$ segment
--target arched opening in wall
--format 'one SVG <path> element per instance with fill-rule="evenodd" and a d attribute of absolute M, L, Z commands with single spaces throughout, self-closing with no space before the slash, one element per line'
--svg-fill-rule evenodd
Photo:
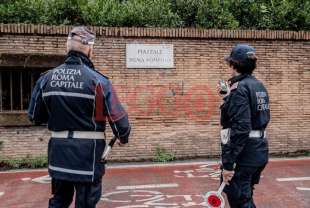
<path fill-rule="evenodd" d="M 27 117 L 27 109 L 30 101 L 32 90 L 37 80 L 40 76 L 40 74 L 63 63 L 64 59 L 64 55 L 20 54 L 0 54 L 0 126 L 22 126 L 31 125 Z"/>

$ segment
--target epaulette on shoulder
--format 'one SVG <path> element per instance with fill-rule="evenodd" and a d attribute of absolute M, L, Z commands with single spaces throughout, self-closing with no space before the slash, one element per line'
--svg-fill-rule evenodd
<path fill-rule="evenodd" d="M 109 80 L 109 77 L 106 76 L 102 74 L 100 75 Z"/>
<path fill-rule="evenodd" d="M 230 90 L 232 91 L 237 89 L 239 84 L 239 82 L 234 83 L 232 86 L 231 84 Z"/>
<path fill-rule="evenodd" d="M 93 70 L 97 73 L 99 73 L 97 74 L 109 80 L 109 77 L 108 77 L 97 70 Z"/>
<path fill-rule="evenodd" d="M 52 70 L 48 70 L 43 72 L 39 75 L 41 76 L 45 75 L 50 71 Z"/>

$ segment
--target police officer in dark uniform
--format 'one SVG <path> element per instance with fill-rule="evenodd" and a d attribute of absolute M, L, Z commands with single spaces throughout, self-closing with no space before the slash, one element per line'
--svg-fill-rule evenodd
<path fill-rule="evenodd" d="M 228 200 L 231 208 L 252 208 L 256 207 L 253 200 L 253 195 L 254 185 L 259 183 L 261 173 L 268 161 L 268 144 L 265 130 L 270 120 L 269 99 L 267 91 L 263 84 L 252 75 L 252 73 L 256 67 L 256 60 L 255 49 L 249 45 L 239 44 L 233 48 L 230 55 L 226 59 L 231 69 L 232 77 L 227 83 L 228 87 L 226 92 L 218 85 L 218 91 L 222 96 L 224 101 L 221 107 L 221 124 L 223 128 L 221 131 L 222 153 L 222 168 L 223 166 L 222 178 L 226 184 L 224 191 L 227 195 Z"/>
<path fill-rule="evenodd" d="M 96 70 L 91 60 L 95 38 L 95 34 L 85 27 L 75 27 L 69 34 L 67 42 L 67 55 L 64 64 L 61 65 L 43 74 L 36 83 L 33 92 L 28 112 L 30 120 L 37 124 L 48 123 L 48 128 L 51 132 L 51 138 L 48 145 L 48 169 L 49 173 L 52 178 L 52 192 L 53 196 L 49 201 L 49 208 L 64 208 L 69 207 L 73 199 L 74 189 L 76 191 L 75 208 L 94 208 L 101 197 L 101 180 L 104 173 L 104 164 L 101 158 L 106 145 L 105 140 L 105 135 L 106 121 L 108 121 L 112 129 L 114 135 L 118 138 L 118 142 L 121 146 L 127 143 L 130 132 L 130 127 L 127 114 L 120 103 L 109 79 Z"/>

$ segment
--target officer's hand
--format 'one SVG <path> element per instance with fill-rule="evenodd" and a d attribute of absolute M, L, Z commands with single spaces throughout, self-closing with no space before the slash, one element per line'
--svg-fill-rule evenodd
<path fill-rule="evenodd" d="M 224 98 L 230 94 L 230 89 L 228 86 L 228 90 L 226 94 L 222 94 L 220 93 L 221 89 L 219 82 L 217 85 L 217 91 L 218 95 L 222 97 L 223 98 Z M 227 85 L 229 84 L 227 83 L 226 83 Z"/>
<path fill-rule="evenodd" d="M 222 174 L 223 176 L 223 180 L 226 185 L 229 185 L 229 181 L 231 180 L 234 175 L 235 172 L 233 171 L 223 170 Z"/>
<path fill-rule="evenodd" d="M 126 146 L 126 143 L 121 143 L 118 139 L 117 144 L 122 147 Z"/>

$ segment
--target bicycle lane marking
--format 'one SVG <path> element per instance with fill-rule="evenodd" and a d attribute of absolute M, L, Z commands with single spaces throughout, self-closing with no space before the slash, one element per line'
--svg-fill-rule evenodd
<path fill-rule="evenodd" d="M 285 178 L 277 178 L 276 180 L 280 182 L 284 182 L 295 181 L 310 181 L 310 177 L 289 177 Z"/>
<path fill-rule="evenodd" d="M 107 202 L 113 203 L 116 208 L 142 207 L 160 207 L 164 206 L 166 208 L 172 208 L 191 207 L 196 206 L 206 207 L 205 203 L 202 195 L 180 194 L 165 194 L 159 191 L 141 190 L 126 190 L 122 191 L 116 191 L 107 193 L 101 196 L 101 200 Z"/>
<path fill-rule="evenodd" d="M 209 164 L 205 164 L 201 165 L 197 168 L 193 169 L 179 170 L 180 169 L 174 170 L 174 177 L 179 178 L 210 178 L 214 180 L 218 180 L 220 179 L 221 171 L 218 166 L 219 165 Z"/>
<path fill-rule="evenodd" d="M 118 186 L 110 191 L 102 195 L 101 200 L 106 203 L 112 205 L 116 208 L 157 207 L 173 208 L 190 207 L 206 207 L 206 204 L 203 198 L 203 193 L 199 194 L 187 193 L 183 193 L 179 191 L 182 187 L 179 187 L 179 184 L 170 184 L 164 183 L 166 184 L 154 184 L 123 186 Z M 201 178 L 208 178 L 212 180 L 218 180 L 220 173 L 217 165 L 211 164 L 206 163 L 204 164 L 199 164 L 198 166 L 190 167 L 177 167 L 169 171 L 171 173 L 167 174 L 170 175 L 172 180 L 180 178 L 184 178 L 183 183 L 185 179 L 186 180 L 190 181 Z M 183 187 L 184 191 L 185 192 L 189 192 L 190 188 Z M 157 189 L 155 190 L 149 190 L 151 189 Z"/>
<path fill-rule="evenodd" d="M 127 190 L 138 189 L 142 189 L 159 188 L 174 188 L 179 186 L 180 185 L 174 183 L 172 184 L 153 184 L 141 185 L 125 186 L 118 186 L 117 185 L 116 190 Z"/>
<path fill-rule="evenodd" d="M 288 177 L 286 178 L 277 178 L 275 179 L 279 182 L 297 182 L 310 181 L 310 177 Z M 295 186 L 296 190 L 301 191 L 310 191 L 310 187 L 296 187 Z"/>

